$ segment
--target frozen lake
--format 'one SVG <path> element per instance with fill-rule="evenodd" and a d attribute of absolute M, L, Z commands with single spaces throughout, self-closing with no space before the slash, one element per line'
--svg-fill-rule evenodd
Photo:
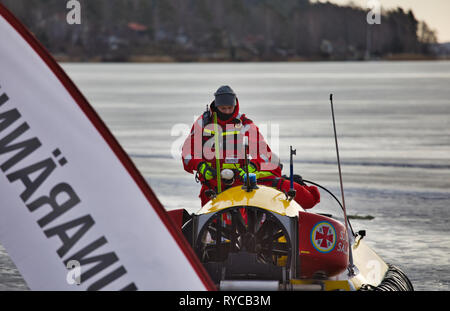
<path fill-rule="evenodd" d="M 347 207 L 349 215 L 373 215 L 374 220 L 352 220 L 354 231 L 364 229 L 368 232 L 365 240 L 386 261 L 402 268 L 411 279 L 416 290 L 450 290 L 450 62 L 328 62 L 322 63 L 123 64 L 63 64 L 64 68 L 91 103 L 130 156 L 167 209 L 184 208 L 196 209 L 200 206 L 198 194 L 200 188 L 192 175 L 185 172 L 180 159 L 173 156 L 184 139 L 184 132 L 212 100 L 214 91 L 221 85 L 228 84 L 235 90 L 240 101 L 241 111 L 266 131 L 266 138 L 273 149 L 277 150 L 286 169 L 288 163 L 289 145 L 297 149 L 294 170 L 306 179 L 319 183 L 339 195 L 339 182 L 328 94 L 333 93 Z M 25 289 L 25 284 L 4 250 L 0 246 L 0 289 L 9 290 Z M 325 210 L 337 207 L 323 194 L 322 204 L 316 208 Z"/>

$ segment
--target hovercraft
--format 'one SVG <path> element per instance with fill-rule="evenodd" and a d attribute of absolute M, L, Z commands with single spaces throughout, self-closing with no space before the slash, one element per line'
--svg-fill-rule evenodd
<path fill-rule="evenodd" d="M 218 289 L 223 290 L 304 290 L 331 291 L 335 290 L 350 291 L 413 291 L 413 285 L 403 271 L 396 266 L 388 264 L 363 241 L 365 231 L 354 232 L 346 213 L 332 98 L 330 94 L 342 199 L 342 204 L 331 191 L 316 183 L 305 180 L 301 181 L 317 186 L 333 197 L 340 208 L 335 214 L 325 214 L 312 212 L 304 209 L 293 199 L 296 195 L 293 185 L 295 178 L 300 176 L 294 175 L 293 156 L 297 153 L 290 147 L 290 189 L 286 193 L 274 188 L 257 184 L 256 175 L 248 173 L 248 149 L 245 151 L 246 174 L 243 185 L 231 186 L 222 192 L 215 189 L 209 189 L 210 200 L 198 212 L 190 213 L 184 209 L 169 211 L 169 214 L 180 228 Z M 219 186 L 222 178 L 217 177 Z M 244 145 L 248 148 L 248 142 Z"/>
<path fill-rule="evenodd" d="M 315 213 L 304 209 L 296 202 L 277 189 L 253 183 L 250 187 L 236 186 L 223 191 L 196 212 L 191 214 L 182 209 L 168 212 L 180 228 L 219 290 L 312 290 L 325 291 L 336 290 L 353 291 L 357 290 L 374 291 L 409 291 L 414 289 L 406 275 L 398 268 L 383 261 L 363 240 L 366 232 L 362 231 L 355 233 L 350 229 L 350 240 L 346 232 L 346 226 L 334 216 Z"/>

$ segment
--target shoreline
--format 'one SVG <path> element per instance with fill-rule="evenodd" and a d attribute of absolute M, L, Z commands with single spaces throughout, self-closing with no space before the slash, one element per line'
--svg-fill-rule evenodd
<path fill-rule="evenodd" d="M 225 57 L 181 57 L 183 58 L 165 55 L 132 55 L 128 57 L 122 57 L 118 58 L 101 56 L 89 57 L 73 57 L 65 55 L 53 55 L 53 56 L 57 62 L 70 63 L 77 63 L 81 62 L 86 63 L 226 63 L 230 62 L 237 63 L 249 63 L 294 62 L 355 62 L 378 61 L 446 61 L 450 60 L 450 56 L 444 57 L 438 57 L 430 55 L 418 54 L 396 54 L 380 57 L 375 57 L 367 59 L 357 58 L 350 58 L 346 59 L 342 58 L 322 57 L 308 57 L 310 58 L 300 57 L 272 58 L 259 58 L 237 59 L 233 60 Z"/>

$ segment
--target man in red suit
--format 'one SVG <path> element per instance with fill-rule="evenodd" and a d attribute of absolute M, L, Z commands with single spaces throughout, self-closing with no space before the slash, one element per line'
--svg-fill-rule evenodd
<path fill-rule="evenodd" d="M 221 187 L 223 184 L 223 190 L 233 186 L 242 185 L 246 174 L 244 167 L 244 137 L 248 137 L 249 164 L 248 171 L 255 174 L 259 184 L 274 187 L 284 192 L 288 191 L 290 187 L 289 181 L 281 176 L 281 168 L 276 156 L 272 154 L 270 148 L 254 123 L 239 111 L 239 101 L 234 91 L 228 86 L 221 86 L 214 94 L 215 98 L 207 110 L 194 122 L 190 134 L 185 140 L 182 151 L 182 159 L 185 170 L 190 173 L 197 171 L 196 175 L 203 185 L 199 195 L 202 206 L 208 202 L 210 198 L 205 194 L 209 188 L 217 193 L 216 141 L 215 133 L 217 129 L 219 140 L 219 161 L 221 176 Z M 300 204 L 303 208 L 308 209 L 320 202 L 320 193 L 316 187 L 294 182 L 294 188 L 296 192 L 295 201 Z"/>

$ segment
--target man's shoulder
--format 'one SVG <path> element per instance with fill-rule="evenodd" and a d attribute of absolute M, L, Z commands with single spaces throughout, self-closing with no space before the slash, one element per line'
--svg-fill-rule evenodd
<path fill-rule="evenodd" d="M 200 118 L 202 122 L 202 126 L 204 127 L 210 123 L 212 122 L 212 117 L 210 111 L 211 110 L 207 110 L 205 111 L 204 111 L 202 115 L 201 114 Z"/>
<path fill-rule="evenodd" d="M 211 123 L 211 117 L 209 113 L 209 111 L 204 111 L 203 113 L 198 116 L 195 120 L 193 125 L 196 126 L 204 127 L 210 123 Z"/>
<path fill-rule="evenodd" d="M 240 119 L 243 125 L 252 124 L 253 124 L 253 121 L 246 116 L 245 114 L 240 114 L 239 116 L 238 114 L 238 119 Z"/>

